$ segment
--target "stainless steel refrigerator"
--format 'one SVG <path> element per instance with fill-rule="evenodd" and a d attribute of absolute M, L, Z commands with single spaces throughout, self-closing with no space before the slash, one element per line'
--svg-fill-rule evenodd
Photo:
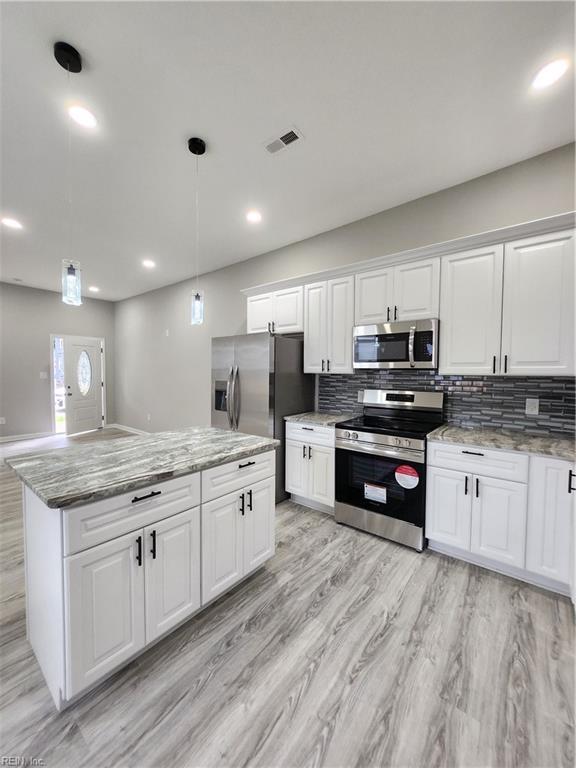
<path fill-rule="evenodd" d="M 277 438 L 282 442 L 276 453 L 276 502 L 288 497 L 284 489 L 285 463 L 285 416 L 314 409 L 314 375 L 303 373 L 303 341 L 302 337 L 275 336 L 265 333 L 212 338 L 212 426 L 239 431 L 244 433 Z"/>

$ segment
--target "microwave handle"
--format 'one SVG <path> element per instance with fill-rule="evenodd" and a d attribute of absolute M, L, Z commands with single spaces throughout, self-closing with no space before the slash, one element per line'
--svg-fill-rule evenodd
<path fill-rule="evenodd" d="M 409 331 L 408 350 L 410 367 L 415 367 L 414 350 L 414 346 L 416 326 L 411 326 Z"/>

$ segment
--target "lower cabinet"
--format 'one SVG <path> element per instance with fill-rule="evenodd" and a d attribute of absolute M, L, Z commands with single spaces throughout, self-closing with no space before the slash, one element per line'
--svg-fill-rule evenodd
<path fill-rule="evenodd" d="M 286 471 L 285 488 L 287 492 L 326 506 L 334 507 L 334 488 L 335 482 L 334 475 L 335 451 L 333 447 L 303 443 L 291 440 L 286 440 Z"/>
<path fill-rule="evenodd" d="M 474 491 L 472 505 L 472 521 L 470 549 L 472 553 L 520 568 L 524 568 L 525 550 L 527 489 L 525 484 L 491 478 L 473 476 Z"/>
<path fill-rule="evenodd" d="M 427 480 L 426 537 L 466 550 L 470 548 L 471 522 L 471 512 L 470 477 L 463 473 L 447 469 L 432 467 L 428 469 Z"/>
<path fill-rule="evenodd" d="M 207 603 L 226 591 L 246 575 L 260 566 L 274 554 L 275 548 L 274 524 L 275 518 L 275 478 L 271 477 L 235 492 L 214 500 L 202 506 L 202 602 Z"/>

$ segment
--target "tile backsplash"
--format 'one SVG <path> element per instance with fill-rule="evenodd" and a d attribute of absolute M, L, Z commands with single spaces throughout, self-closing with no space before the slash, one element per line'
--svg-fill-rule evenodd
<path fill-rule="evenodd" d="M 575 377 L 515 377 L 443 376 L 427 371 L 367 371 L 349 375 L 318 376 L 318 407 L 320 411 L 342 410 L 361 411 L 361 407 L 357 402 L 357 391 L 364 389 L 384 389 L 436 391 L 444 392 L 445 417 L 447 422 L 464 427 L 490 427 L 524 431 L 534 435 L 558 432 L 574 434 L 575 426 Z M 539 398 L 539 414 L 535 416 L 525 414 L 526 398 Z"/>

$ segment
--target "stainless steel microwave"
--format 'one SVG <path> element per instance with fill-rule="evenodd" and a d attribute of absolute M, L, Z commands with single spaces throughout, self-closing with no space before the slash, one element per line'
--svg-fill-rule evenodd
<path fill-rule="evenodd" d="M 353 331 L 353 368 L 358 369 L 436 369 L 438 364 L 438 319 L 424 319 L 412 321 L 403 321 L 361 326 L 356 326 Z"/>

